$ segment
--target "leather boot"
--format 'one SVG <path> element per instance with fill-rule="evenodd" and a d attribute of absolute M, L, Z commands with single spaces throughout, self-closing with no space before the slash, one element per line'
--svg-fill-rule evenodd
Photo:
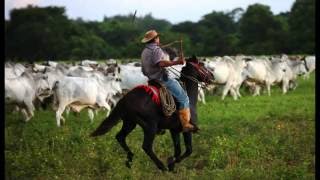
<path fill-rule="evenodd" d="M 179 112 L 179 118 L 183 128 L 183 132 L 193 132 L 197 129 L 191 124 L 190 123 L 190 116 L 191 118 L 190 109 L 188 108 L 183 108 L 185 109 L 180 109 Z"/>

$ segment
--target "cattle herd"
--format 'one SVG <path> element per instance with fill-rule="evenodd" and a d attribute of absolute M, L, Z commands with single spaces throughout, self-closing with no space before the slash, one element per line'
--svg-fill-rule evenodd
<path fill-rule="evenodd" d="M 91 121 L 92 121 L 96 112 L 102 108 L 106 110 L 108 114 L 113 106 L 114 106 L 124 93 L 138 85 L 143 84 L 147 84 L 147 78 L 141 73 L 141 67 L 139 62 L 133 62 L 125 64 L 118 64 L 115 60 L 111 59 L 104 62 L 98 62 L 90 60 L 84 60 L 77 64 L 71 64 L 59 62 L 49 61 L 39 64 L 35 63 L 29 64 L 6 62 L 5 67 L 5 100 L 6 104 L 12 104 L 14 109 L 21 112 L 27 122 L 34 116 L 35 106 L 39 104 L 49 103 L 49 108 L 56 112 L 56 120 L 57 126 L 61 125 L 60 120 L 66 121 L 62 115 L 65 110 L 68 116 L 69 111 L 78 112 L 85 108 L 88 109 L 88 115 Z M 283 94 L 298 87 L 297 77 L 302 75 L 305 80 L 315 69 L 315 56 L 288 56 L 284 54 L 273 56 L 247 56 L 243 55 L 231 56 L 215 57 L 203 59 L 205 67 L 212 72 L 214 78 L 211 85 L 207 86 L 207 91 L 214 91 L 214 89 L 222 89 L 222 100 L 229 94 L 236 100 L 241 97 L 240 90 L 241 85 L 247 87 L 254 97 L 261 94 L 261 88 L 266 88 L 268 95 L 271 96 L 271 86 L 280 85 Z M 174 66 L 175 70 L 168 68 L 169 75 L 176 78 L 181 74 L 177 73 L 172 73 L 181 71 L 182 65 Z M 205 104 L 204 89 L 199 86 L 199 101 Z"/>

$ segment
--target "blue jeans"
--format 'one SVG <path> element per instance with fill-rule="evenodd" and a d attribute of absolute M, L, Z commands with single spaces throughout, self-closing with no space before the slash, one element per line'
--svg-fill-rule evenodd
<path fill-rule="evenodd" d="M 161 81 L 165 84 L 167 88 L 170 92 L 177 100 L 179 104 L 178 110 L 179 109 L 189 108 L 189 98 L 184 90 L 181 86 L 179 82 L 175 79 L 168 78 L 168 80 L 166 81 L 162 80 L 162 78 L 161 77 Z"/>

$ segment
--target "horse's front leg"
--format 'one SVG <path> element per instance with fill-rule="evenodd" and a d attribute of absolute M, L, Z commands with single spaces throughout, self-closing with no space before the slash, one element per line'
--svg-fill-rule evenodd
<path fill-rule="evenodd" d="M 180 157 L 180 161 L 189 156 L 192 154 L 192 134 L 189 132 L 184 132 L 183 135 L 186 149 L 185 153 Z"/>
<path fill-rule="evenodd" d="M 169 157 L 168 160 L 168 165 L 169 171 L 173 171 L 174 170 L 174 166 L 176 162 L 180 162 L 181 149 L 180 142 L 180 133 L 176 132 L 172 130 L 170 130 L 171 137 L 173 141 L 174 149 L 174 155 L 173 157 Z"/>

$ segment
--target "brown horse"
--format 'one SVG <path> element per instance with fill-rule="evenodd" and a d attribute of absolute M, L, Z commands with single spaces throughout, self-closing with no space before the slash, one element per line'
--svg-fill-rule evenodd
<path fill-rule="evenodd" d="M 183 134 L 186 149 L 185 153 L 181 156 L 180 137 L 180 133 L 182 132 L 182 128 L 177 112 L 173 113 L 172 117 L 165 118 L 159 106 L 154 102 L 149 94 L 144 90 L 140 88 L 135 88 L 121 98 L 110 114 L 91 135 L 92 137 L 102 135 L 109 131 L 113 127 L 122 119 L 123 125 L 121 129 L 116 136 L 116 138 L 127 154 L 126 166 L 131 168 L 131 165 L 133 154 L 126 143 L 126 136 L 135 128 L 137 124 L 142 127 L 144 134 L 144 138 L 142 147 L 146 154 L 152 159 L 159 169 L 163 170 L 167 170 L 166 166 L 158 159 L 153 150 L 153 143 L 157 132 L 162 129 L 169 129 L 170 131 L 174 146 L 174 156 L 169 158 L 168 159 L 168 167 L 171 172 L 174 168 L 174 164 L 187 157 L 192 153 L 192 134 L 189 132 Z M 186 90 L 190 100 L 191 118 L 191 123 L 196 124 L 197 119 L 196 108 L 198 92 L 198 81 L 207 83 L 212 81 L 212 75 L 195 56 L 194 56 L 186 60 L 186 65 L 182 68 L 180 80 L 185 83 Z"/>

